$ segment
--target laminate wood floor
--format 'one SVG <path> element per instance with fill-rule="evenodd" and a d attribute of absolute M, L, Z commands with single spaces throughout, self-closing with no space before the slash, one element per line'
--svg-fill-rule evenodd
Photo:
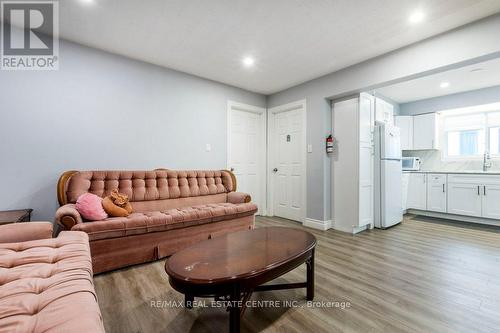
<path fill-rule="evenodd" d="M 309 229 L 318 239 L 316 254 L 316 302 L 332 302 L 308 307 L 305 298 L 305 289 L 254 293 L 251 300 L 286 301 L 298 300 L 297 306 L 277 307 L 270 306 L 250 308 L 245 312 L 242 323 L 242 332 L 500 332 L 500 229 L 420 217 L 406 216 L 403 223 L 387 230 L 370 230 L 354 236 L 331 230 L 325 232 Z M 175 306 L 182 303 L 183 296 L 170 287 L 164 268 L 164 260 L 95 276 L 94 281 L 105 326 L 107 332 L 227 332 L 228 318 L 225 309 L 214 307 L 197 307 L 191 310 Z M 256 227 L 275 226 L 287 226 L 302 228 L 298 223 L 278 218 L 257 217 Z M 281 277 L 280 282 L 300 282 L 305 280 L 305 265 Z"/>

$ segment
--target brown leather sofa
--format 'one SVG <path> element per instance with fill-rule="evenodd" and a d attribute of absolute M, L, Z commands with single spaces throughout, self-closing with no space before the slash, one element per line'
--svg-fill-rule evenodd
<path fill-rule="evenodd" d="M 91 260 L 87 234 L 80 232 L 63 232 L 56 238 L 52 238 L 52 222 L 30 222 L 10 224 L 0 226 L 0 332 L 26 332 L 39 333 L 72 332 L 76 333 L 105 332 L 93 284 Z"/>
<path fill-rule="evenodd" d="M 181 249 L 194 243 L 226 233 L 253 228 L 257 206 L 250 202 L 250 195 L 236 192 L 236 179 L 230 171 L 177 171 L 162 169 L 149 171 L 68 171 L 61 176 L 58 185 L 58 198 L 61 206 L 56 213 L 56 221 L 63 230 L 85 231 L 89 236 L 94 273 L 99 273 L 127 266 L 151 261 L 168 256 Z M 127 217 L 113 217 L 101 221 L 87 222 L 83 220 L 74 205 L 80 195 L 87 192 L 103 197 L 107 196 L 114 188 L 129 196 L 134 212 Z"/>

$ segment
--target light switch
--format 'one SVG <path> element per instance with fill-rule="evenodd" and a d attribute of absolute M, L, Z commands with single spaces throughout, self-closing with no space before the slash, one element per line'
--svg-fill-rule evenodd
<path fill-rule="evenodd" d="M 308 153 L 312 153 L 313 152 L 313 148 L 311 144 L 307 145 L 307 151 Z"/>
<path fill-rule="evenodd" d="M 206 146 L 206 152 L 210 152 L 211 150 L 211 144 L 207 143 Z"/>

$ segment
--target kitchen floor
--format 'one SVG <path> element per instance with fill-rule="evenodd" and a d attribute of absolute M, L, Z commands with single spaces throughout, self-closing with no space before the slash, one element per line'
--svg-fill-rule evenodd
<path fill-rule="evenodd" d="M 309 229 L 318 239 L 316 258 L 316 301 L 323 302 L 308 307 L 303 290 L 278 291 L 255 293 L 251 300 L 299 301 L 295 307 L 272 307 L 250 308 L 245 312 L 242 323 L 242 332 L 479 332 L 495 332 L 500 326 L 500 228 L 406 215 L 403 223 L 386 230 L 372 230 L 353 235 L 331 230 L 321 231 Z M 222 332 L 227 330 L 228 320 L 226 311 L 220 308 L 200 307 L 189 310 L 171 305 L 160 307 L 155 306 L 157 301 L 183 301 L 183 296 L 170 288 L 164 269 L 164 259 L 156 262 L 95 276 L 94 280 L 105 325 L 107 332 Z M 257 217 L 256 227 L 287 226 L 303 228 L 300 224 L 280 218 Z M 300 267 L 282 277 L 281 281 L 299 282 L 305 279 L 305 267 Z"/>

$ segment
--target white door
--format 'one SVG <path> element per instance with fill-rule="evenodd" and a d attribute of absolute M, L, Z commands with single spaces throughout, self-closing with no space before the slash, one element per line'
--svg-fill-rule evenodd
<path fill-rule="evenodd" d="M 271 186 L 271 202 L 273 215 L 302 222 L 305 218 L 305 202 L 306 198 L 305 194 L 306 190 L 305 184 L 305 155 L 306 151 L 305 132 L 305 102 L 298 102 L 278 107 L 273 108 L 269 110 L 270 150 L 269 163 Z"/>
<path fill-rule="evenodd" d="M 400 128 L 401 150 L 409 150 L 413 149 L 413 116 L 395 116 L 395 126 Z"/>
<path fill-rule="evenodd" d="M 411 173 L 410 176 L 408 188 L 408 192 L 407 205 L 408 209 L 413 209 L 426 210 L 427 206 L 426 199 L 427 201 L 427 197 L 426 174 L 424 173 Z"/>
<path fill-rule="evenodd" d="M 482 193 L 483 197 L 482 202 L 482 216 L 487 218 L 500 219 L 500 185 L 484 185 L 482 188 Z"/>
<path fill-rule="evenodd" d="M 435 113 L 430 113 L 432 114 L 427 114 L 414 116 L 413 123 L 414 128 L 413 135 L 413 149 L 417 150 L 434 149 L 438 149 L 437 142 L 437 117 Z"/>
<path fill-rule="evenodd" d="M 266 145 L 265 130 L 265 109 L 233 102 L 228 102 L 228 169 L 232 170 L 236 177 L 237 181 L 237 191 L 247 193 L 251 195 L 252 201 L 258 205 L 260 215 L 265 211 L 265 185 L 266 181 L 265 172 Z"/>
<path fill-rule="evenodd" d="M 358 163 L 359 185 L 359 213 L 358 226 L 362 226 L 374 223 L 374 141 L 374 98 L 370 94 L 360 94 L 359 117 L 359 159 Z"/>
<path fill-rule="evenodd" d="M 448 183 L 448 205 L 447 209 L 448 213 L 453 214 L 479 217 L 482 213 L 482 201 L 481 186 L 477 184 L 465 183 Z"/>
<path fill-rule="evenodd" d="M 446 184 L 446 174 L 428 174 L 427 177 L 428 182 L 427 185 L 427 210 L 430 211 L 440 212 L 447 213 L 446 201 L 447 203 Z"/>

